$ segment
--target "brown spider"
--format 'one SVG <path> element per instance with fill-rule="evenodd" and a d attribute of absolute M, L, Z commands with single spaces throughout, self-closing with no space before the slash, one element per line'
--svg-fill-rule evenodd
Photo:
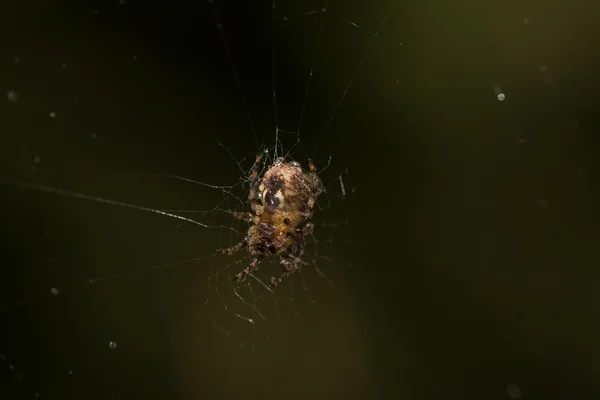
<path fill-rule="evenodd" d="M 229 248 L 217 250 L 217 254 L 232 254 L 247 247 L 252 257 L 250 264 L 243 270 L 232 278 L 233 281 L 243 281 L 257 269 L 258 265 L 264 258 L 279 256 L 282 270 L 278 277 L 271 277 L 270 289 L 277 287 L 281 282 L 300 266 L 305 244 L 305 236 L 313 232 L 314 225 L 308 221 L 312 216 L 315 203 L 323 188 L 322 182 L 316 173 L 315 165 L 309 160 L 309 172 L 304 172 L 298 162 L 287 162 L 282 158 L 277 159 L 259 180 L 259 173 L 263 154 L 258 154 L 250 175 L 250 189 L 249 198 L 253 212 L 233 212 L 234 217 L 252 223 L 245 238 L 239 243 Z"/>

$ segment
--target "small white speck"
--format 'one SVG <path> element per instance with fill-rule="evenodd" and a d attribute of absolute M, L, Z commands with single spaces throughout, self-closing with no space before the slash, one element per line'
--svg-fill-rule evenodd
<path fill-rule="evenodd" d="M 514 384 L 511 384 L 507 385 L 506 390 L 508 397 L 512 399 L 517 399 L 521 397 L 522 396 L 522 392 L 520 388 L 516 385 Z"/>
<path fill-rule="evenodd" d="M 124 0 L 119 0 L 119 4 L 122 5 L 123 5 L 127 2 Z"/>
<path fill-rule="evenodd" d="M 54 287 L 52 288 L 51 289 L 51 294 L 56 296 L 57 294 L 58 296 L 59 292 L 58 288 Z"/>
<path fill-rule="evenodd" d="M 505 100 L 505 95 L 500 85 L 501 84 L 496 83 L 495 85 L 494 83 L 494 93 L 496 94 L 498 101 L 502 101 L 501 102 Z"/>
<path fill-rule="evenodd" d="M 284 16 L 283 19 L 286 23 L 288 21 L 288 17 L 286 16 Z"/>
<path fill-rule="evenodd" d="M 137 61 L 138 59 L 137 55 L 133 55 L 135 56 L 132 56 L 132 60 Z"/>
<path fill-rule="evenodd" d="M 73 375 L 73 371 L 71 370 L 69 370 L 68 373 L 68 375 Z"/>
<path fill-rule="evenodd" d="M 399 84 L 400 81 L 398 79 L 394 82 L 397 84 Z"/>
<path fill-rule="evenodd" d="M 109 346 L 112 350 L 113 349 L 117 347 L 117 343 L 113 341 L 109 341 Z"/>
<path fill-rule="evenodd" d="M 322 12 L 326 12 L 328 10 L 326 8 L 322 8 Z"/>
<path fill-rule="evenodd" d="M 56 113 L 54 112 L 50 112 L 49 115 L 50 118 L 54 118 L 56 117 Z"/>
<path fill-rule="evenodd" d="M 548 66 L 544 64 L 545 65 L 541 65 L 538 70 L 539 70 L 540 73 L 544 73 L 548 71 Z"/>
<path fill-rule="evenodd" d="M 15 368 L 13 364 L 9 364 L 9 366 L 8 366 L 10 370 L 14 370 Z"/>
<path fill-rule="evenodd" d="M 18 96 L 17 92 L 13 90 L 9 90 L 7 94 L 7 99 L 12 102 L 16 102 L 18 100 Z"/>
<path fill-rule="evenodd" d="M 403 42 L 400 42 L 399 45 L 401 48 L 403 46 Z"/>
<path fill-rule="evenodd" d="M 526 25 L 530 24 L 530 20 L 527 18 L 526 17 L 523 21 L 524 24 Z"/>
<path fill-rule="evenodd" d="M 64 62 L 61 66 L 61 67 L 63 70 L 67 68 L 67 64 L 65 63 Z"/>

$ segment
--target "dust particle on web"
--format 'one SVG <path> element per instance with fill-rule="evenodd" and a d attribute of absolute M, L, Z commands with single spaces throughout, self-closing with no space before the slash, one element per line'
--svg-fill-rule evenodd
<path fill-rule="evenodd" d="M 511 384 L 507 385 L 506 390 L 508 397 L 512 399 L 518 399 L 522 396 L 522 392 L 520 388 L 515 384 Z"/>
<path fill-rule="evenodd" d="M 113 341 L 109 341 L 109 348 L 114 349 L 117 347 L 117 343 Z"/>
<path fill-rule="evenodd" d="M 17 92 L 13 90 L 9 90 L 7 94 L 7 99 L 12 102 L 16 102 L 18 100 L 18 96 Z"/>
<path fill-rule="evenodd" d="M 494 87 L 494 91 L 499 101 L 504 101 L 505 99 L 505 95 L 502 90 L 501 86 L 499 84 L 495 84 Z"/>
<path fill-rule="evenodd" d="M 54 118 L 56 117 L 56 113 L 54 112 L 50 112 L 49 115 L 50 118 Z"/>
<path fill-rule="evenodd" d="M 52 288 L 51 289 L 51 294 L 56 296 L 57 295 L 60 293 L 58 289 L 59 288 L 54 287 Z"/>

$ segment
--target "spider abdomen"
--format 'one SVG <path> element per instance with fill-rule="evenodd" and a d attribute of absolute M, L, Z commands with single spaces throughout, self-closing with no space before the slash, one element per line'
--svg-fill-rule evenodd
<path fill-rule="evenodd" d="M 267 170 L 259 187 L 262 196 L 263 210 L 265 215 L 262 219 L 274 220 L 275 224 L 282 223 L 286 220 L 288 225 L 295 226 L 301 222 L 312 217 L 312 211 L 317 198 L 322 190 L 322 183 L 319 177 L 315 174 L 307 174 L 295 163 L 277 163 L 268 170 Z"/>

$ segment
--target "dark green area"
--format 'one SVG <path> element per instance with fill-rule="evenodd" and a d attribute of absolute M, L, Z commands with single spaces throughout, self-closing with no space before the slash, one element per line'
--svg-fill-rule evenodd
<path fill-rule="evenodd" d="M 237 238 L 226 230 L 201 228 L 149 213 L 2 184 L 0 302 L 0 388 L 1 398 L 112 399 L 282 398 L 355 399 L 509 399 L 508 385 L 518 385 L 524 399 L 597 399 L 599 366 L 598 169 L 600 7 L 592 2 L 391 1 L 330 1 L 321 30 L 323 0 L 276 1 L 274 26 L 271 2 L 180 2 L 27 0 L 0 5 L 0 92 L 17 91 L 18 101 L 1 100 L 0 181 L 24 181 L 155 208 L 210 209 L 223 200 L 222 193 L 155 175 L 178 175 L 217 185 L 237 182 L 241 173 L 235 159 L 246 169 L 262 146 L 273 146 L 275 128 L 297 131 L 310 70 L 314 69 L 301 127 L 301 139 L 291 156 L 305 165 L 310 156 L 320 169 L 333 162 L 321 176 L 335 194 L 339 173 L 346 179 L 347 199 L 326 205 L 315 217 L 316 233 L 330 239 L 326 222 L 347 220 L 322 255 L 335 259 L 326 274 L 343 289 L 341 294 L 313 272 L 306 295 L 292 304 L 287 294 L 275 294 L 291 314 L 268 322 L 255 332 L 245 326 L 237 334 L 257 349 L 242 349 L 213 327 L 213 318 L 225 313 L 202 308 L 211 258 L 178 267 L 149 271 L 148 267 L 206 255 Z M 244 229 L 227 215 L 213 213 L 209 222 Z M 295 143 L 294 136 L 281 132 L 284 149 Z M 230 52 L 242 90 L 236 84 L 226 49 Z M 226 48 L 216 26 L 214 9 L 223 28 Z M 277 94 L 277 120 L 273 111 L 273 81 Z M 502 103 L 496 98 L 496 85 L 507 95 Z M 55 286 L 62 291 L 56 297 L 48 290 Z"/>

